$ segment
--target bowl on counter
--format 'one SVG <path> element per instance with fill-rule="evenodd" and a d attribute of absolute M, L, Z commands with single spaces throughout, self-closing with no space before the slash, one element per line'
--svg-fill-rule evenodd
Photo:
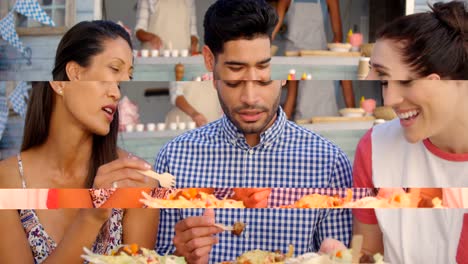
<path fill-rule="evenodd" d="M 365 57 L 371 57 L 373 48 L 374 47 L 374 43 L 364 43 L 366 44 L 362 44 L 360 48 L 362 56 Z"/>
<path fill-rule="evenodd" d="M 349 52 L 351 50 L 352 46 L 350 43 L 328 43 L 327 46 L 330 51 L 337 52 Z"/>

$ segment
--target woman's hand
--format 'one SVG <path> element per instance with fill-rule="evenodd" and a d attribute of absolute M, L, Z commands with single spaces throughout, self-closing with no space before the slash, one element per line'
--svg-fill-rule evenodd
<path fill-rule="evenodd" d="M 271 188 L 235 188 L 233 189 L 234 193 L 233 199 L 240 201 L 243 201 L 245 206 L 248 208 L 264 208 L 268 207 L 268 199 L 270 194 L 272 190 Z"/>
<path fill-rule="evenodd" d="M 94 181 L 93 188 L 121 188 L 144 187 L 158 187 L 159 185 L 157 181 L 146 176 L 138 172 L 138 170 L 145 171 L 151 169 L 151 165 L 144 161 L 134 156 L 128 156 L 130 157 L 121 158 L 101 166 L 98 170 Z"/>

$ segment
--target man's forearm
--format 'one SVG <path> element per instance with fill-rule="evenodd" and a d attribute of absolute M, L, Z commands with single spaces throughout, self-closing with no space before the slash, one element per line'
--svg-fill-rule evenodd
<path fill-rule="evenodd" d="M 198 113 L 198 111 L 192 107 L 192 106 L 186 99 L 183 95 L 179 96 L 178 96 L 175 101 L 175 105 L 181 110 L 189 116 L 192 117 Z"/>
<path fill-rule="evenodd" d="M 342 80 L 341 83 L 343 95 L 346 106 L 346 107 L 350 108 L 354 108 L 356 106 L 355 102 L 355 98 L 353 88 L 352 81 L 350 80 Z"/>
<path fill-rule="evenodd" d="M 334 36 L 334 41 L 338 42 L 342 42 L 343 40 L 343 33 L 341 17 L 340 13 L 340 9 L 338 0 L 327 0 L 332 29 Z"/>
<path fill-rule="evenodd" d="M 278 16 L 278 22 L 273 32 L 273 39 L 275 38 L 281 27 L 284 21 L 285 14 L 289 7 L 291 2 L 291 0 L 278 0 L 277 6 L 276 8 Z"/>
<path fill-rule="evenodd" d="M 286 100 L 284 104 L 284 110 L 286 114 L 288 119 L 292 119 L 294 112 L 295 107 L 297 98 L 298 82 L 299 81 L 289 81 L 287 87 L 287 95 Z"/>

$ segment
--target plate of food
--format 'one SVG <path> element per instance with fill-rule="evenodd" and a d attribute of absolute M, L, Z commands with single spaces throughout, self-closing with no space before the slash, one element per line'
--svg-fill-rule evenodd
<path fill-rule="evenodd" d="M 420 201 L 421 200 L 420 193 L 415 191 L 396 193 L 391 194 L 387 197 L 373 196 L 364 197 L 353 201 L 353 191 L 349 188 L 347 191 L 346 197 L 341 197 L 337 195 L 332 196 L 319 194 L 316 193 L 303 196 L 293 204 L 280 206 L 282 208 L 417 208 Z M 433 208 L 443 208 L 442 202 L 440 198 L 437 197 L 431 200 Z"/>
<path fill-rule="evenodd" d="M 185 189 L 180 189 L 176 190 L 167 197 L 163 198 L 154 198 L 150 195 L 145 192 L 142 193 L 144 198 L 140 200 L 145 205 L 150 208 L 245 208 L 244 202 L 231 199 L 218 199 L 215 195 L 207 193 L 197 188 L 187 188 Z"/>
<path fill-rule="evenodd" d="M 308 253 L 289 259 L 284 262 L 286 264 L 348 264 L 357 263 L 352 261 L 352 249 L 345 249 L 343 250 L 338 250 L 331 254 Z M 361 257 L 358 263 L 375 264 L 386 264 L 383 260 L 383 256 L 381 254 L 377 254 L 372 256 L 367 256 Z"/>
<path fill-rule="evenodd" d="M 186 264 L 185 258 L 172 255 L 160 256 L 153 250 L 146 249 L 139 246 L 135 244 L 129 245 L 122 245 L 108 255 L 102 255 L 93 253 L 92 251 L 86 248 L 83 249 L 85 253 L 81 257 L 92 264 Z"/>
<path fill-rule="evenodd" d="M 275 264 L 285 263 L 285 261 L 293 256 L 294 252 L 294 247 L 291 245 L 289 245 L 288 253 L 282 253 L 278 250 L 273 252 L 274 251 L 268 251 L 257 249 L 245 252 L 233 261 L 224 261 L 219 264 L 272 264 L 277 263 Z"/>
<path fill-rule="evenodd" d="M 348 189 L 346 197 L 340 197 L 337 195 L 331 196 L 319 194 L 316 193 L 307 195 L 302 197 L 291 205 L 285 205 L 280 207 L 285 208 L 339 208 L 352 201 L 353 193 L 351 189 Z"/>

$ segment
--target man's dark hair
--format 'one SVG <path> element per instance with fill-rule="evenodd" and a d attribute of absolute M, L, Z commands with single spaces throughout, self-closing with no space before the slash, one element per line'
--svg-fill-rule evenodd
<path fill-rule="evenodd" d="M 271 38 L 272 33 L 278 21 L 278 17 L 275 9 L 264 0 L 219 0 L 210 6 L 205 15 L 204 20 L 204 39 L 205 43 L 215 55 L 223 52 L 224 43 L 234 40 L 245 39 L 249 40 L 260 37 L 267 37 Z"/>

